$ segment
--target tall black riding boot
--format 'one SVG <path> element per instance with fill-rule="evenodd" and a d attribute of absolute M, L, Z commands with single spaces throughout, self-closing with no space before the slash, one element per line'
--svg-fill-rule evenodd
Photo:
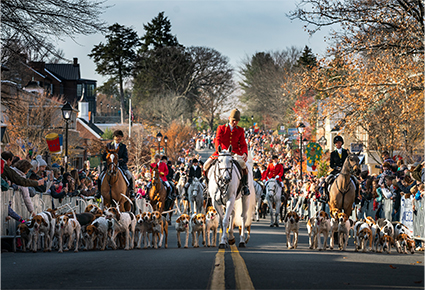
<path fill-rule="evenodd" d="M 250 194 L 248 183 L 248 173 L 247 169 L 244 169 L 243 172 L 242 179 L 241 177 L 242 189 L 242 193 L 245 197 L 246 196 Z"/>
<path fill-rule="evenodd" d="M 98 189 L 95 195 L 95 198 L 99 199 L 101 196 L 101 183 L 99 178 L 97 183 Z"/>
<path fill-rule="evenodd" d="M 135 197 L 134 186 L 133 179 L 130 179 L 129 182 L 129 190 L 130 198 L 134 198 Z"/>

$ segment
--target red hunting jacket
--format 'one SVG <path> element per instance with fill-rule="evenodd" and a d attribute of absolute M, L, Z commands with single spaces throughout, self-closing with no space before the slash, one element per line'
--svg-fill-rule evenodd
<path fill-rule="evenodd" d="M 158 169 L 160 177 L 163 181 L 167 181 L 167 179 L 166 177 L 168 174 L 169 173 L 167 164 L 163 162 L 159 162 L 159 168 L 157 163 L 153 163 L 152 162 L 150 171 L 152 175 L 152 168 L 158 167 Z"/>
<path fill-rule="evenodd" d="M 272 178 L 274 178 L 278 175 L 279 177 L 278 179 L 281 183 L 284 172 L 283 165 L 278 163 L 275 167 L 273 164 L 274 163 L 269 163 L 269 164 L 265 172 L 265 178 L 262 180 L 268 180 Z"/>
<path fill-rule="evenodd" d="M 225 124 L 218 127 L 216 137 L 214 140 L 216 150 L 213 156 L 219 156 L 218 149 L 219 145 L 221 145 L 221 148 L 227 150 L 231 144 L 232 146 L 232 152 L 238 155 L 243 155 L 243 153 L 248 154 L 247 144 L 245 140 L 245 136 L 244 129 L 238 126 L 234 127 L 231 131 L 229 124 Z"/>

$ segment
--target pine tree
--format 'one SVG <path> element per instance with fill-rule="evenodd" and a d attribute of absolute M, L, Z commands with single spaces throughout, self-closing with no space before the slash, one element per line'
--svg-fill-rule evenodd
<path fill-rule="evenodd" d="M 143 26 L 146 32 L 145 34 L 141 39 L 142 43 L 141 52 L 145 52 L 149 50 L 155 50 L 158 48 L 169 46 L 182 46 L 177 42 L 177 37 L 171 34 L 171 24 L 170 20 L 166 17 L 164 17 L 164 11 L 158 14 L 158 16 L 152 19 L 151 23 L 144 24 Z"/>
<path fill-rule="evenodd" d="M 118 81 L 120 92 L 121 123 L 124 123 L 123 107 L 124 109 L 124 89 L 123 85 L 124 79 L 130 76 L 136 56 L 136 52 L 135 50 L 140 44 L 140 43 L 137 33 L 132 28 L 128 28 L 122 25 L 115 23 L 107 29 L 111 32 L 106 37 L 107 41 L 106 44 L 101 43 L 95 46 L 88 56 L 93 59 L 96 65 L 96 72 L 102 75 L 109 75 L 113 79 Z"/>
<path fill-rule="evenodd" d="M 317 62 L 317 60 L 316 58 L 312 52 L 311 48 L 310 48 L 307 46 L 305 46 L 301 56 L 298 61 L 298 65 L 301 66 L 308 67 L 312 67 L 316 66 Z"/>

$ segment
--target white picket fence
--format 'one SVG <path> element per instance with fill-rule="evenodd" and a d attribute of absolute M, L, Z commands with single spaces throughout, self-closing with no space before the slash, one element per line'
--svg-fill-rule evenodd
<path fill-rule="evenodd" d="M 20 192 L 12 189 L 6 191 L 2 191 L 0 195 L 1 201 L 1 225 L 0 230 L 1 234 L 1 238 L 14 238 L 16 235 L 16 229 L 19 222 L 13 219 L 6 221 L 6 217 L 8 216 L 8 206 L 11 201 L 11 208 L 19 215 L 26 220 L 30 219 L 30 215 L 25 205 Z M 74 209 L 76 213 L 82 213 L 89 204 L 95 204 L 94 198 L 90 197 L 83 199 L 79 197 L 65 197 L 60 204 L 59 200 L 53 198 L 48 194 L 37 194 L 31 198 L 34 206 L 34 211 L 38 213 L 46 209 L 55 207 L 56 208 L 60 207 L 61 205 L 68 204 Z M 136 213 L 139 213 L 139 209 L 147 211 L 145 199 L 136 199 Z M 64 211 L 68 211 L 65 208 Z"/>

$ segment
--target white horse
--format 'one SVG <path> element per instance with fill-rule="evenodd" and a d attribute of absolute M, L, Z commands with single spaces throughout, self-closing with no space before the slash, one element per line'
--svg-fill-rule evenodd
<path fill-rule="evenodd" d="M 249 173 L 248 176 L 248 183 L 250 194 L 248 197 L 242 198 L 236 200 L 233 213 L 231 216 L 231 220 L 230 224 L 233 224 L 233 228 L 229 229 L 229 240 L 234 240 L 233 231 L 235 228 L 239 228 L 239 234 L 241 234 L 241 228 L 243 220 L 242 215 L 243 205 L 243 201 L 248 209 L 246 214 L 247 218 L 246 222 L 244 223 L 246 231 L 245 240 L 245 244 L 247 244 L 250 238 L 251 225 L 252 221 L 250 217 L 253 217 L 255 212 L 256 194 L 254 194 L 255 190 L 253 179 L 252 165 L 253 165 L 252 153 L 250 150 L 248 153 L 248 159 L 246 163 L 247 168 Z"/>
<path fill-rule="evenodd" d="M 267 181 L 265 187 L 266 185 L 266 199 L 268 203 L 271 217 L 271 220 L 270 227 L 274 226 L 279 227 L 278 215 L 280 214 L 281 200 L 282 188 L 278 185 L 278 181 L 276 179 L 272 178 Z M 275 211 L 273 211 L 273 204 L 275 204 Z"/>
<path fill-rule="evenodd" d="M 190 215 L 194 214 L 195 213 L 197 214 L 202 213 L 203 199 L 204 201 L 203 194 L 203 187 L 200 181 L 197 177 L 194 177 L 192 183 L 189 187 L 188 190 L 189 194 L 190 210 Z"/>
<path fill-rule="evenodd" d="M 255 219 L 258 223 L 259 219 L 259 213 L 261 206 L 262 202 L 262 198 L 261 197 L 263 189 L 261 185 L 258 182 L 254 181 L 253 180 L 253 184 L 255 191 L 255 207 L 256 205 L 255 212 Z M 253 218 L 254 220 L 254 215 Z"/>
<path fill-rule="evenodd" d="M 222 231 L 222 236 L 220 241 L 219 248 L 225 248 L 228 242 L 234 243 L 233 230 L 233 225 L 229 229 L 229 235 L 230 239 L 228 241 L 227 232 L 230 222 L 230 217 L 232 214 L 234 209 L 236 198 L 242 198 L 241 226 L 241 230 L 239 247 L 245 247 L 246 239 L 246 230 L 245 225 L 248 219 L 249 195 L 247 196 L 237 197 L 237 191 L 241 180 L 241 176 L 236 166 L 233 162 L 232 150 L 232 146 L 229 146 L 228 150 L 222 150 L 220 145 L 218 149 L 219 154 L 217 162 L 211 167 L 208 173 L 209 182 L 208 185 L 208 191 L 215 208 L 219 214 Z M 223 206 L 225 206 L 226 210 L 224 214 L 223 210 Z M 249 172 L 252 170 L 248 167 Z"/>
<path fill-rule="evenodd" d="M 176 202 L 176 206 L 180 215 L 182 213 L 186 213 L 187 209 L 187 201 L 184 200 L 184 195 L 185 185 L 188 179 L 187 175 L 182 173 L 181 175 L 180 173 L 180 177 L 176 187 L 177 189 L 178 195 L 175 201 Z"/>

